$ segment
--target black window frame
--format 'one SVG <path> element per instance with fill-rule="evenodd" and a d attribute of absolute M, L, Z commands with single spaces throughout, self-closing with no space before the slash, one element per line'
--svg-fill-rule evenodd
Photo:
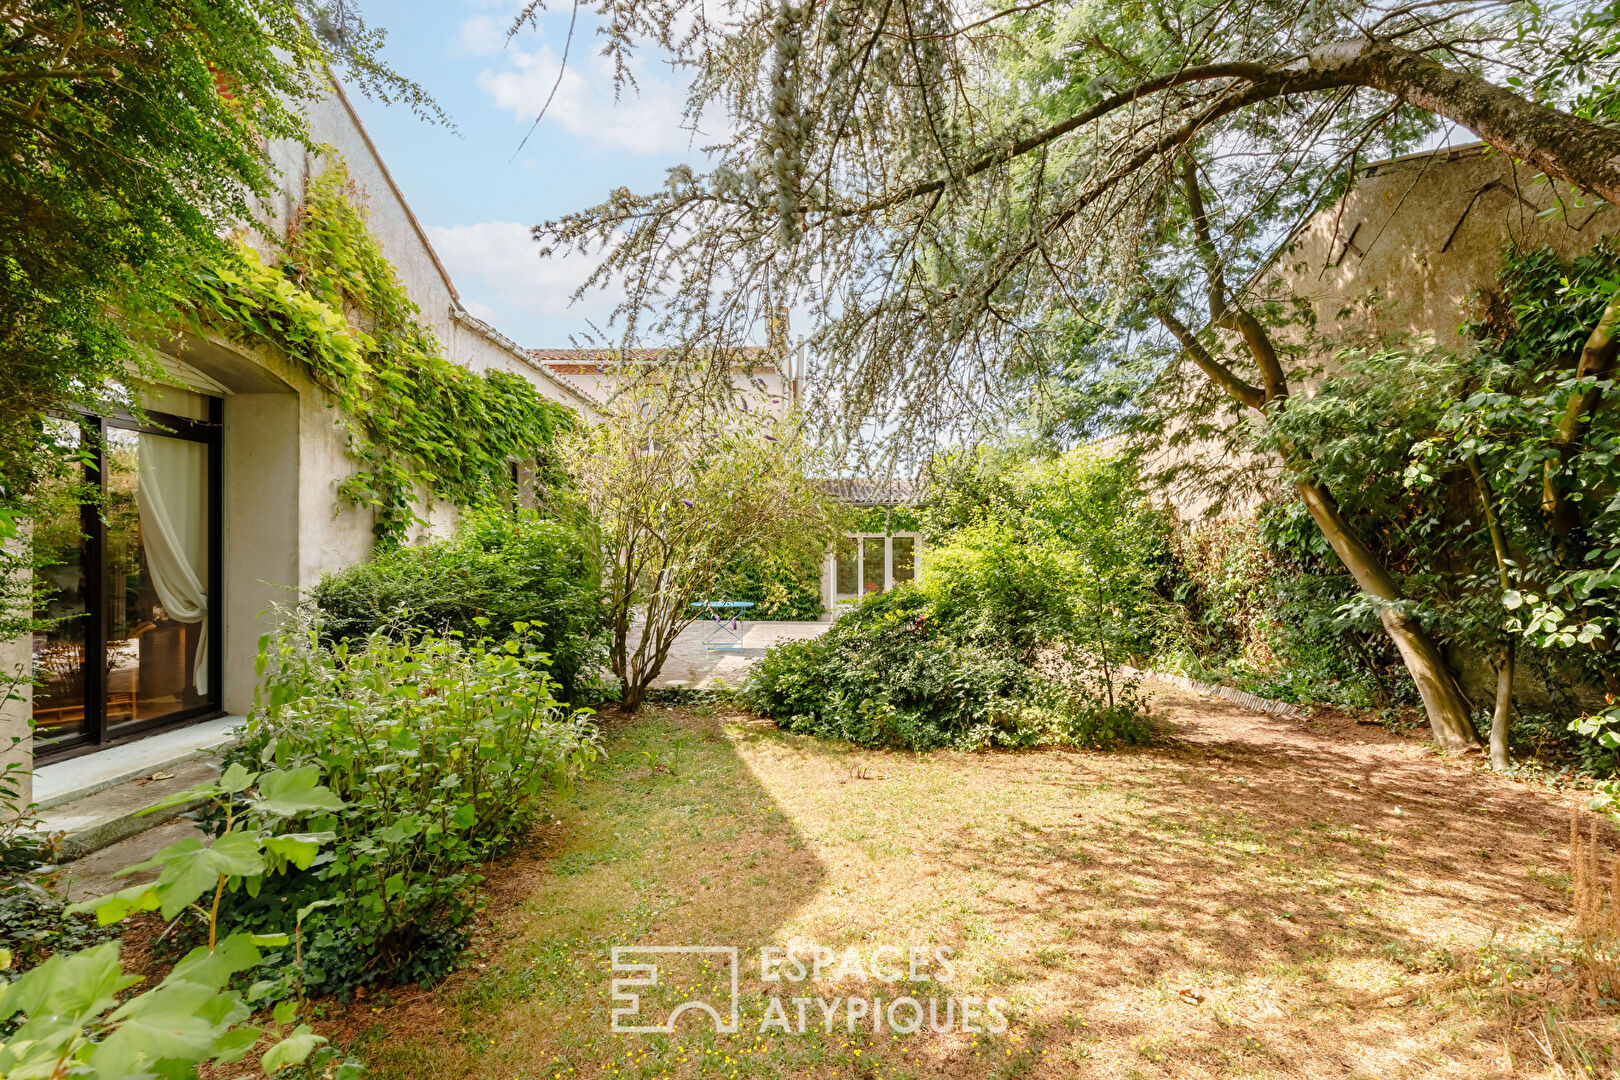
<path fill-rule="evenodd" d="M 36 767 L 99 751 L 156 733 L 224 715 L 222 704 L 223 660 L 222 604 L 223 586 L 223 401 L 210 395 L 208 420 L 197 420 L 147 409 L 142 419 L 117 408 L 97 413 L 81 410 L 53 410 L 52 415 L 80 426 L 87 455 L 85 481 L 97 488 L 99 499 L 81 505 L 87 604 L 85 634 L 85 713 L 80 732 L 35 749 L 34 762 Z M 106 551 L 105 526 L 100 510 L 106 495 L 105 451 L 108 431 L 113 428 L 203 443 L 207 454 L 209 573 L 207 627 L 211 644 L 207 656 L 209 691 L 204 703 L 160 717 L 123 724 L 115 737 L 110 735 L 106 703 L 105 668 L 107 645 Z"/>

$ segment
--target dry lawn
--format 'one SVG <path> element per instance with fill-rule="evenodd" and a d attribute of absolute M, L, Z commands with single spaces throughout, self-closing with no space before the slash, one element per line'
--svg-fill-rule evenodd
<path fill-rule="evenodd" d="M 1157 700 L 1175 738 L 1151 751 L 910 754 L 866 752 L 790 736 L 732 709 L 651 710 L 609 734 L 610 760 L 565 800 L 535 850 L 491 871 L 489 920 L 464 969 L 439 988 L 372 994 L 332 1017 L 327 1029 L 354 1042 L 376 1078 L 987 1077 L 1614 1077 L 1615 1019 L 1570 990 L 1568 816 L 1578 798 L 1498 778 L 1347 718 L 1291 722 L 1166 692 Z M 686 1014 L 673 1037 L 610 1033 L 612 945 L 731 945 L 741 949 L 741 1028 L 719 1036 L 706 1016 Z M 811 1002 L 805 1034 L 759 1030 L 773 993 L 796 1028 L 792 997 L 940 997 L 1006 998 L 1011 1022 L 1005 1034 L 878 1031 Z M 953 979 L 896 985 L 827 970 L 817 985 L 761 982 L 757 950 L 770 944 L 874 954 L 878 946 L 953 948 Z M 640 1022 L 699 988 L 726 990 L 725 968 L 672 959 Z"/>

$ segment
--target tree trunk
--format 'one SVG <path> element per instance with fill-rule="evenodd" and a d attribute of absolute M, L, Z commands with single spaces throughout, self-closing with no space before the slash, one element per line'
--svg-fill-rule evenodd
<path fill-rule="evenodd" d="M 1490 739 L 1490 764 L 1495 771 L 1504 771 L 1508 766 L 1508 731 L 1512 710 L 1516 652 L 1516 638 L 1504 626 Z M 1467 465 L 1481 500 L 1503 596 L 1512 588 L 1512 578 L 1507 540 L 1494 507 L 1495 495 L 1475 453 L 1467 457 Z"/>
<path fill-rule="evenodd" d="M 1516 652 L 1514 640 L 1509 639 L 1504 645 L 1497 673 L 1496 696 L 1489 742 L 1490 762 L 1492 769 L 1498 771 L 1506 770 L 1509 764 L 1508 745 L 1508 734 L 1513 698 Z"/>
<path fill-rule="evenodd" d="M 1422 699 L 1435 741 L 1449 751 L 1463 751 L 1478 746 L 1478 738 L 1470 718 L 1470 706 L 1436 645 L 1422 629 L 1408 620 L 1395 603 L 1402 598 L 1393 580 L 1344 519 L 1331 495 L 1320 486 L 1301 480 L 1295 485 L 1311 516 L 1360 589 L 1385 603 L 1380 612 L 1381 624 L 1400 653 Z"/>

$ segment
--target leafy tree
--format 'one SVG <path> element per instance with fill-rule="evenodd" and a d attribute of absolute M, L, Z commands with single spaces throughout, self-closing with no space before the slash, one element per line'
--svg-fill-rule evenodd
<path fill-rule="evenodd" d="M 747 391 L 716 393 L 706 372 L 685 363 L 653 366 L 626 364 L 613 369 L 617 385 L 601 424 L 576 436 L 565 451 L 587 508 L 598 523 L 599 560 L 611 628 L 610 663 L 622 686 L 622 705 L 629 713 L 638 710 L 679 632 L 701 616 L 693 601 L 727 599 L 715 593 L 729 581 L 736 559 L 766 559 L 778 548 L 823 547 L 834 533 L 839 510 L 811 475 L 817 461 L 793 417 L 780 420 L 763 411 L 762 398 Z"/>
<path fill-rule="evenodd" d="M 1364 523 L 1377 553 L 1436 637 L 1490 658 L 1498 673 L 1490 743 L 1492 764 L 1505 768 L 1516 669 L 1524 658 L 1591 685 L 1616 678 L 1606 654 L 1592 649 L 1614 632 L 1620 586 L 1620 474 L 1616 470 L 1616 414 L 1609 408 L 1589 418 L 1578 446 L 1563 439 L 1568 400 L 1589 382 L 1574 375 L 1577 360 L 1612 293 L 1620 260 L 1607 242 L 1567 264 L 1549 250 L 1508 250 L 1499 279 L 1483 293 L 1480 318 L 1468 327 L 1466 348 L 1445 351 L 1418 342 L 1386 340 L 1344 349 L 1314 393 L 1273 416 L 1267 440 L 1313 446 L 1306 473 L 1336 494 L 1348 519 Z M 1562 504 L 1551 492 L 1569 492 Z"/>
<path fill-rule="evenodd" d="M 545 244 L 607 250 L 596 279 L 624 278 L 628 325 L 714 345 L 736 338 L 785 296 L 816 313 L 828 408 L 850 442 L 865 430 L 920 438 L 971 437 L 983 429 L 1004 389 L 1063 349 L 1084 348 L 1083 368 L 1133 374 L 1119 359 L 1147 339 L 1147 368 L 1194 428 L 1208 419 L 1239 435 L 1290 407 L 1301 363 L 1271 333 L 1288 314 L 1288 298 L 1267 295 L 1264 271 L 1293 229 L 1340 192 L 1357 159 L 1406 149 L 1443 122 L 1460 125 L 1578 196 L 1620 200 L 1620 132 L 1607 125 L 1605 86 L 1613 81 L 1615 20 L 1586 8 L 1548 12 L 1487 2 L 1232 5 L 1212 0 L 1077 6 L 1044 0 L 979 6 L 942 0 L 848 0 L 744 5 L 711 25 L 696 0 L 598 0 L 621 57 L 636 34 L 653 37 L 694 68 L 690 116 L 710 105 L 730 110 L 733 128 L 706 177 L 678 167 L 663 190 L 638 197 L 622 190 L 602 205 L 536 228 Z M 1436 740 L 1455 749 L 1476 743 L 1467 702 L 1411 599 L 1309 468 L 1314 447 L 1280 444 L 1282 476 L 1374 607 L 1422 695 Z M 1617 350 L 1610 305 L 1575 373 L 1588 382 L 1567 398 L 1570 439 L 1581 439 Z M 1272 461 L 1256 461 L 1250 482 L 1271 483 Z"/>
<path fill-rule="evenodd" d="M 383 34 L 367 25 L 353 3 L 342 0 L 13 0 L 0 7 L 0 142 L 7 150 L 0 162 L 0 454 L 0 507 L 15 508 L 49 464 L 52 448 L 40 431 L 42 412 L 68 402 L 94 406 L 119 397 L 118 382 L 145 361 L 145 342 L 169 333 L 161 318 L 168 290 L 199 260 L 221 250 L 221 234 L 251 221 L 254 201 L 273 192 L 276 179 L 264 151 L 265 140 L 306 137 L 299 104 L 328 90 L 331 63 L 373 94 L 435 112 L 425 94 L 378 59 Z"/>
<path fill-rule="evenodd" d="M 286 935 L 219 934 L 219 902 L 226 893 L 246 889 L 256 893 L 279 874 L 312 865 L 331 832 L 289 831 L 285 826 L 341 813 L 345 806 L 319 779 L 315 768 L 251 772 L 235 764 L 216 781 L 169 797 L 159 807 L 208 801 L 220 805 L 225 827 L 210 844 L 191 836 L 164 847 L 149 860 L 122 872 L 157 870 L 157 880 L 77 905 L 77 910 L 93 910 L 103 925 L 120 921 L 132 912 L 157 910 L 172 923 L 189 916 L 207 937 L 150 990 L 126 995 L 143 978 L 123 972 L 118 941 L 56 955 L 0 989 L 0 1019 L 8 1025 L 0 1046 L 0 1074 L 19 1080 L 40 1080 L 75 1075 L 126 1079 L 195 1076 L 199 1064 L 239 1061 L 266 1033 L 244 1023 L 271 986 L 257 983 L 244 994 L 231 984 L 259 962 L 261 947 L 289 944 Z M 307 1023 L 283 1030 L 297 1019 L 303 1002 L 287 999 L 274 1009 L 276 1038 L 260 1057 L 266 1075 L 291 1067 L 285 1075 L 358 1077 L 359 1065 L 342 1059 Z M 298 963 L 276 987 L 298 992 Z"/>
<path fill-rule="evenodd" d="M 1145 500 L 1129 458 L 1082 447 L 1059 456 L 1010 464 L 995 450 L 971 455 L 982 469 L 953 475 L 930 490 L 928 516 L 937 538 L 928 555 L 928 587 L 944 617 L 974 619 L 1009 628 L 1029 663 L 1043 645 L 1059 644 L 1083 651 L 1085 662 L 1096 665 L 1111 699 L 1116 668 L 1129 656 L 1150 656 L 1176 628 L 1169 607 L 1157 590 L 1168 559 L 1166 520 Z M 943 521 L 955 521 L 948 533 L 938 529 Z"/>

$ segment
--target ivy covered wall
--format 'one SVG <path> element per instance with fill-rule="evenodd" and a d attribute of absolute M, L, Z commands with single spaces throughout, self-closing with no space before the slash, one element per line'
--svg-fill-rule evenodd
<path fill-rule="evenodd" d="M 245 343 L 275 345 L 314 380 L 340 415 L 354 469 L 338 489 L 347 504 L 373 512 L 375 538 L 382 547 L 398 544 L 436 500 L 467 508 L 506 501 L 513 493 L 513 462 L 534 461 L 542 485 L 562 482 L 553 451 L 557 435 L 575 421 L 568 407 L 546 399 L 523 377 L 500 369 L 476 373 L 447 359 L 435 331 L 409 296 L 370 228 L 343 158 L 328 150 L 326 169 L 309 182 L 303 204 L 268 260 L 244 242 L 227 262 L 197 268 L 173 302 L 197 326 Z"/>

